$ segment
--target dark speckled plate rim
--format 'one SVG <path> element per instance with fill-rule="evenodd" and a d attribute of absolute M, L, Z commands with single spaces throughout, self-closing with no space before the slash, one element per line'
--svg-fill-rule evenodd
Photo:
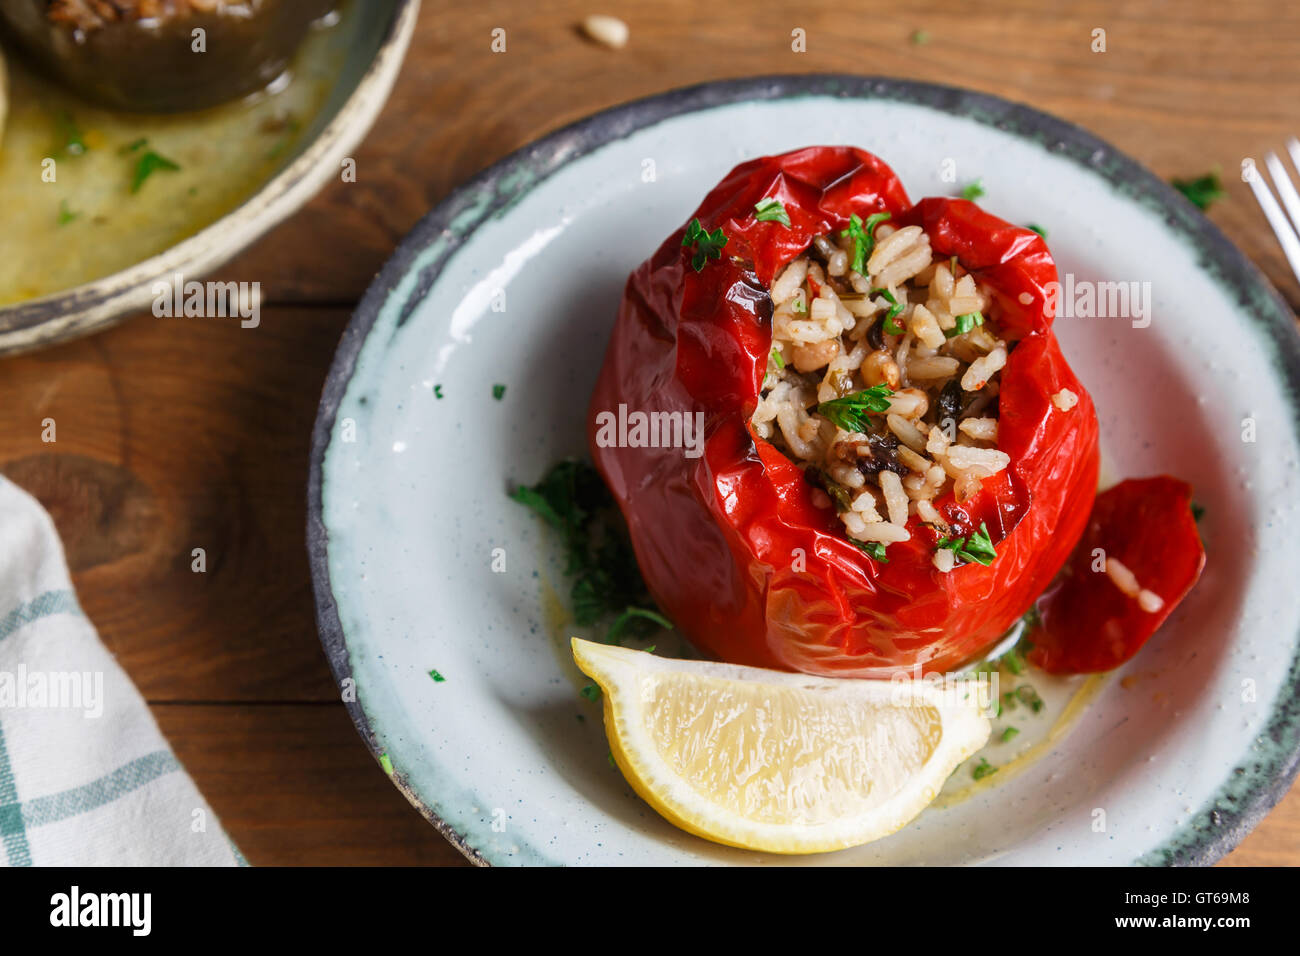
<path fill-rule="evenodd" d="M 439 255 L 423 267 L 398 323 L 404 322 L 431 288 L 443 266 L 467 242 L 479 224 L 508 210 L 531 188 L 571 162 L 607 144 L 676 116 L 741 103 L 817 96 L 892 101 L 923 106 L 970 119 L 1033 142 L 1094 172 L 1125 196 L 1160 214 L 1174 234 L 1194 247 L 1202 266 L 1236 297 L 1245 315 L 1272 341 L 1274 366 L 1291 400 L 1293 426 L 1300 441 L 1300 344 L 1291 310 L 1255 265 L 1191 203 L 1148 169 L 1084 129 L 1027 106 L 979 92 L 909 80 L 839 74 L 797 74 L 723 80 L 674 90 L 605 110 L 552 133 L 506 157 L 456 189 L 426 215 L 405 238 L 364 295 L 342 337 L 324 387 L 311 442 L 307 539 L 321 641 L 335 677 L 340 683 L 351 676 L 349 653 L 329 578 L 328 533 L 323 521 L 322 472 L 337 414 L 362 347 L 383 306 L 415 261 L 437 238 L 444 241 Z M 1209 802 L 1163 844 L 1132 862 L 1141 865 L 1210 865 L 1231 850 L 1286 793 L 1300 766 L 1300 635 L 1286 682 L 1262 734 L 1273 746 L 1265 756 L 1245 754 Z M 392 781 L 418 810 L 472 862 L 485 866 L 490 861 L 441 818 L 398 772 Z M 361 736 L 377 759 L 383 756 L 358 694 L 346 707 Z"/>

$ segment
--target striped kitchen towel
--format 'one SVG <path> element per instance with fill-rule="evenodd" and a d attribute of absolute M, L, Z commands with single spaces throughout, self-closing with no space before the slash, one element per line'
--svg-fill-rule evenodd
<path fill-rule="evenodd" d="M 244 861 L 162 736 L 140 694 L 115 661 L 78 605 L 55 528 L 38 501 L 0 476 L 0 861 L 12 866 L 177 865 L 238 865 Z"/>

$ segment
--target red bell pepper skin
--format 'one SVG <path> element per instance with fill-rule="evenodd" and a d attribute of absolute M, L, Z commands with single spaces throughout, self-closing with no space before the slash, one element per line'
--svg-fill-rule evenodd
<path fill-rule="evenodd" d="M 1111 671 L 1134 656 L 1196 583 L 1205 565 L 1205 554 L 1191 507 L 1192 488 L 1186 483 L 1168 476 L 1124 481 L 1097 496 L 1086 530 L 1061 576 L 1036 603 L 1042 625 L 1028 635 L 1033 647 L 1027 659 L 1053 674 Z M 1123 593 L 1103 570 L 1105 558 L 1114 557 L 1132 571 L 1142 587 L 1157 594 L 1165 602 L 1158 612 L 1143 611 L 1136 599 Z"/>
<path fill-rule="evenodd" d="M 976 657 L 1002 635 L 1051 581 L 1082 532 L 1095 492 L 1099 465 L 1094 404 L 1063 358 L 1050 326 L 1048 290 L 1058 273 L 1041 236 L 997 219 L 963 199 L 927 199 L 913 207 L 894 173 L 878 157 L 847 147 L 814 147 L 737 166 L 708 196 L 695 214 L 707 231 L 721 227 L 728 239 L 721 258 L 695 272 L 680 229 L 631 275 L 589 410 L 589 444 L 594 460 L 622 509 L 648 589 L 679 630 L 700 648 L 726 661 L 832 676 L 886 678 L 898 673 L 946 671 Z M 884 210 L 896 224 L 918 223 L 929 233 L 936 258 L 954 256 L 994 290 L 993 318 L 1016 344 L 1001 375 L 999 448 L 1011 455 L 1011 465 L 960 506 L 950 494 L 935 504 L 960 536 L 986 525 L 998 554 L 990 567 L 967 563 L 944 575 L 931 565 L 938 533 L 912 518 L 910 540 L 888 546 L 888 563 L 876 561 L 848 541 L 833 510 L 814 505 L 813 489 L 793 462 L 749 429 L 772 347 L 770 282 L 813 238 Z M 622 405 L 633 411 L 703 413 L 706 435 L 702 457 L 687 457 L 681 448 L 603 447 L 596 417 Z M 755 220 L 754 204 L 765 198 L 781 199 L 792 225 Z M 1050 397 L 1066 387 L 1080 399 L 1068 413 L 1055 408 Z"/>

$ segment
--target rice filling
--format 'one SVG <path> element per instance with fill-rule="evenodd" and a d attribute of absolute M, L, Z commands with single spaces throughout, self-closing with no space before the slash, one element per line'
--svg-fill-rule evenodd
<path fill-rule="evenodd" d="M 961 503 L 978 493 L 984 481 L 1008 467 L 1011 458 L 997 447 L 999 378 L 1013 346 L 1002 338 L 995 318 L 988 313 L 993 298 L 955 257 L 935 261 L 927 234 L 917 226 L 866 225 L 854 217 L 854 228 L 817 237 L 806 251 L 784 268 L 771 285 L 773 345 L 751 427 L 802 468 L 808 480 L 820 490 L 813 500 L 836 510 L 848 537 L 880 556 L 888 544 L 909 539 L 906 523 L 913 514 L 945 534 L 948 528 L 933 502 L 951 491 Z M 939 550 L 934 565 L 943 572 L 957 565 L 952 551 Z"/>

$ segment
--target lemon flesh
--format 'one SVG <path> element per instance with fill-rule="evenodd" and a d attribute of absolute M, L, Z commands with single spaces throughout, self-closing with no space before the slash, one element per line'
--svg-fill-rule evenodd
<path fill-rule="evenodd" d="M 826 852 L 870 842 L 900 829 L 930 803 L 954 768 L 986 743 L 991 728 L 977 694 L 948 691 L 929 682 L 893 682 L 822 678 L 719 663 L 675 660 L 573 638 L 575 663 L 603 689 L 605 726 L 613 759 L 636 792 L 673 824 L 702 837 L 741 848 L 791 854 Z"/>

